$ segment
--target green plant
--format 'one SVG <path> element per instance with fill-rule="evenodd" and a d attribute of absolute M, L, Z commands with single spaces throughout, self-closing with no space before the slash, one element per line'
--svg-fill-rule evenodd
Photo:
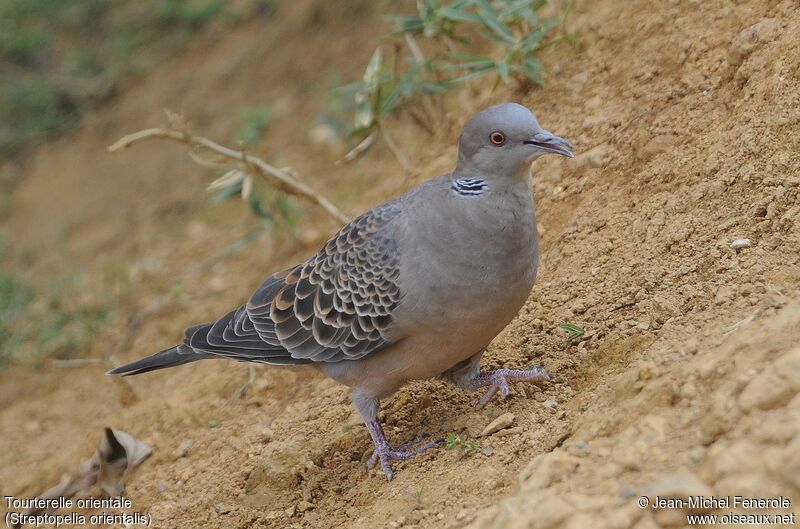
<path fill-rule="evenodd" d="M 13 358 L 34 363 L 47 357 L 56 356 L 63 358 L 72 356 L 90 344 L 95 337 L 100 327 L 110 313 L 110 307 L 101 303 L 76 302 L 76 294 L 80 286 L 74 278 L 66 278 L 52 281 L 41 289 L 34 289 L 9 272 L 0 272 L 0 363 L 6 363 Z"/>
<path fill-rule="evenodd" d="M 20 342 L 21 338 L 16 328 L 18 318 L 32 298 L 32 293 L 30 289 L 14 276 L 4 272 L 0 272 L 0 365 L 6 362 L 11 350 L 15 349 Z"/>
<path fill-rule="evenodd" d="M 203 2 L 194 2 L 187 0 L 160 0 L 156 7 L 155 14 L 157 22 L 163 26 L 178 26 L 182 25 L 194 30 L 199 29 L 205 25 L 209 20 L 223 11 L 226 3 L 222 0 L 210 0 Z"/>
<path fill-rule="evenodd" d="M 418 14 L 414 16 L 393 17 L 397 34 L 403 35 L 407 34 L 435 40 L 440 44 L 443 52 L 438 54 L 438 67 L 457 75 L 451 81 L 460 82 L 494 72 L 500 81 L 507 82 L 514 76 L 541 84 L 541 65 L 533 56 L 542 46 L 543 37 L 559 22 L 554 18 L 541 18 L 538 12 L 548 4 L 546 0 L 458 0 L 445 4 L 440 0 L 425 0 L 418 2 Z M 494 42 L 499 46 L 494 55 L 474 51 L 481 46 L 468 35 L 476 32 L 481 39 Z"/>
<path fill-rule="evenodd" d="M 89 49 L 81 48 L 74 51 L 69 55 L 70 67 L 71 71 L 80 76 L 92 76 L 97 75 L 103 72 L 103 67 L 96 56 Z"/>
<path fill-rule="evenodd" d="M 47 39 L 43 33 L 37 29 L 21 28 L 12 28 L 5 23 L 0 31 L 0 53 L 12 62 L 19 64 L 27 64 L 33 61 L 38 54 L 44 49 L 47 43 Z"/>
<path fill-rule="evenodd" d="M 261 139 L 268 127 L 272 117 L 271 110 L 265 106 L 257 107 L 245 107 L 240 110 L 240 124 L 239 137 L 246 143 L 251 144 L 256 142 Z"/>
<path fill-rule="evenodd" d="M 386 117 L 400 108 L 406 109 L 419 124 L 431 131 L 433 115 L 443 105 L 430 100 L 467 81 L 490 74 L 496 75 L 496 83 L 542 83 L 541 65 L 534 55 L 559 39 L 543 42 L 550 31 L 560 24 L 564 34 L 565 20 L 571 5 L 569 0 L 561 18 L 555 16 L 544 19 L 539 13 L 547 4 L 547 0 L 418 0 L 416 15 L 389 16 L 395 30 L 384 39 L 386 43 L 375 50 L 360 81 L 341 87 L 339 91 L 352 96 L 352 125 L 348 131 L 349 137 L 356 139 L 357 145 L 344 159 L 349 160 L 365 152 L 380 136 L 404 167 L 408 165 L 385 126 Z M 388 60 L 384 58 L 384 47 L 395 50 Z M 412 102 L 421 102 L 419 110 L 413 107 Z"/>
<path fill-rule="evenodd" d="M 80 111 L 80 103 L 66 94 L 59 92 L 54 85 L 41 79 L 13 85 L 5 92 L 0 109 L 0 113 L 8 125 L 7 134 L 0 136 L 0 153 L 14 151 L 26 144 L 34 143 L 63 131 L 70 127 L 75 122 Z"/>
<path fill-rule="evenodd" d="M 5 323 L 23 310 L 32 297 L 31 289 L 14 276 L 4 272 L 0 272 L 0 321 Z"/>
<path fill-rule="evenodd" d="M 559 324 L 559 328 L 563 330 L 568 333 L 568 339 L 569 343 L 574 343 L 578 342 L 585 333 L 585 329 L 581 327 L 574 324 L 568 323 Z"/>
<path fill-rule="evenodd" d="M 278 223 L 291 228 L 295 226 L 296 220 L 293 207 L 285 193 L 270 186 L 265 185 L 252 174 L 238 168 L 227 172 L 215 180 L 208 186 L 208 190 L 216 193 L 215 198 L 216 202 L 220 203 L 238 196 L 247 204 L 251 212 L 265 225 L 274 226 Z"/>
<path fill-rule="evenodd" d="M 451 433 L 446 436 L 445 441 L 446 448 L 450 450 L 457 450 L 465 454 L 477 451 L 481 448 L 480 442 L 476 440 L 471 440 L 462 435 L 458 435 L 454 433 Z"/>
<path fill-rule="evenodd" d="M 280 169 L 249 153 L 242 144 L 239 150 L 229 148 L 205 137 L 193 134 L 182 117 L 167 110 L 170 128 L 149 128 L 125 136 L 107 148 L 112 152 L 120 150 L 147 139 L 165 139 L 189 145 L 192 149 L 189 156 L 200 166 L 227 171 L 209 185 L 209 190 L 216 192 L 218 201 L 223 201 L 238 195 L 248 204 L 252 212 L 264 222 L 242 240 L 250 240 L 257 235 L 257 231 L 267 225 L 275 225 L 278 220 L 291 228 L 295 222 L 293 211 L 288 195 L 299 197 L 320 207 L 340 223 L 346 223 L 351 220 L 328 199 L 305 183 L 289 168 Z M 215 159 L 205 158 L 209 154 L 216 155 Z M 239 246 L 240 241 L 233 246 Z"/>
<path fill-rule="evenodd" d="M 0 71 L 4 81 L 0 85 L 0 156 L 13 155 L 30 146 L 69 130 L 78 123 L 83 113 L 108 95 L 117 81 L 165 58 L 186 44 L 191 36 L 215 20 L 232 21 L 238 8 L 221 0 L 145 0 L 117 3 L 104 0 L 0 0 Z"/>

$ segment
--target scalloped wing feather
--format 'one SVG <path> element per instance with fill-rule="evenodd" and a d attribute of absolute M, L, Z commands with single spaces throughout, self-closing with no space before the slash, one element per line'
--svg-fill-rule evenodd
<path fill-rule="evenodd" d="M 389 343 L 386 332 L 392 324 L 392 312 L 400 300 L 397 244 L 390 223 L 401 212 L 397 203 L 388 203 L 361 216 L 342 228 L 317 254 L 291 269 L 274 274 L 253 294 L 247 304 L 210 323 L 189 328 L 183 344 L 198 354 L 227 357 L 235 360 L 284 365 L 353 360 L 382 349 Z"/>
<path fill-rule="evenodd" d="M 400 300 L 397 244 L 389 225 L 400 212 L 398 204 L 388 203 L 359 217 L 344 227 L 315 255 L 293 268 L 272 276 L 251 298 L 246 306 L 248 317 L 259 337 L 266 343 L 283 346 L 292 358 L 321 362 L 359 359 L 388 345 L 386 333 L 392 322 L 392 312 Z"/>

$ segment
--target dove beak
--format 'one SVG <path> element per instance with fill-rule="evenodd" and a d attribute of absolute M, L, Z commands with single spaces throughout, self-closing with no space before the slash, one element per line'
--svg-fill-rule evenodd
<path fill-rule="evenodd" d="M 541 130 L 534 135 L 532 139 L 526 140 L 522 143 L 536 147 L 537 149 L 546 153 L 552 153 L 562 155 L 570 158 L 574 158 L 574 149 L 570 142 L 547 131 Z"/>

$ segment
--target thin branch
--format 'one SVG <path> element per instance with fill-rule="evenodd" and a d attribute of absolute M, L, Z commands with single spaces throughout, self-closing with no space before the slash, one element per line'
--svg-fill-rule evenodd
<path fill-rule="evenodd" d="M 369 135 L 351 150 L 335 163 L 336 166 L 340 166 L 347 162 L 353 161 L 367 150 L 374 142 L 377 138 L 377 131 L 373 130 Z"/>
<path fill-rule="evenodd" d="M 149 128 L 123 137 L 108 148 L 111 153 L 126 148 L 142 141 L 150 139 L 167 139 L 188 145 L 192 147 L 201 147 L 243 164 L 283 192 L 303 198 L 322 207 L 325 211 L 340 223 L 347 223 L 351 219 L 342 212 L 329 200 L 304 183 L 298 180 L 285 172 L 250 154 L 246 154 L 242 151 L 229 148 L 203 137 L 176 130 L 169 130 L 161 128 Z"/>
<path fill-rule="evenodd" d="M 412 174 L 413 168 L 403 153 L 394 141 L 386 128 L 381 124 L 379 127 L 382 137 L 387 146 L 403 168 L 406 173 Z"/>

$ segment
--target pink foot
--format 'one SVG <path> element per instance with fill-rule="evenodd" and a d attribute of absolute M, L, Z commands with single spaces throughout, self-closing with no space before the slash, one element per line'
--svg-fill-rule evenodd
<path fill-rule="evenodd" d="M 366 424 L 375 446 L 375 450 L 365 465 L 369 469 L 373 468 L 379 460 L 383 471 L 389 481 L 393 480 L 394 474 L 390 464 L 394 461 L 403 461 L 421 453 L 442 443 L 442 439 L 427 442 L 412 449 L 412 448 L 426 438 L 426 434 L 417 437 L 411 441 L 398 447 L 392 447 L 386 438 L 381 425 L 377 419 Z"/>
<path fill-rule="evenodd" d="M 499 391 L 504 397 L 509 394 L 509 382 L 522 382 L 537 383 L 552 380 L 555 376 L 546 370 L 541 366 L 537 366 L 527 370 L 521 370 L 501 369 L 482 372 L 475 376 L 470 382 L 470 389 L 475 390 L 479 388 L 488 386 L 487 391 L 473 404 L 477 408 L 482 408 Z"/>

